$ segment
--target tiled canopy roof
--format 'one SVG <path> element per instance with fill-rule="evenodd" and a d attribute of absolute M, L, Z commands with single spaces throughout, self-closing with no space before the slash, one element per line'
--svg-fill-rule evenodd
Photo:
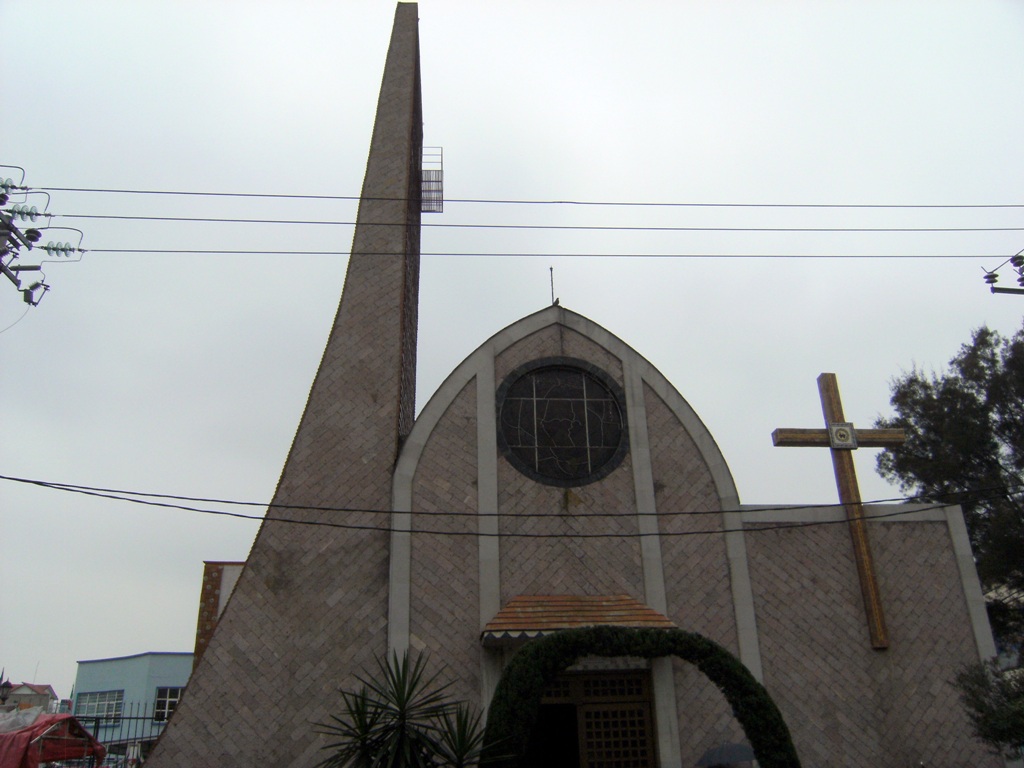
<path fill-rule="evenodd" d="M 628 595 L 598 596 L 554 595 L 521 595 L 511 599 L 484 628 L 481 638 L 484 645 L 497 645 L 508 641 L 532 638 L 561 629 L 605 625 L 639 628 L 676 628 L 668 618 Z"/>

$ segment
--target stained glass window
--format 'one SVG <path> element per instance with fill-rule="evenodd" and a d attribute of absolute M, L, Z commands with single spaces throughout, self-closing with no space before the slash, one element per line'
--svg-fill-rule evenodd
<path fill-rule="evenodd" d="M 604 477 L 620 462 L 625 452 L 626 439 L 623 413 L 614 383 L 605 375 L 591 366 L 565 364 L 542 364 L 536 364 L 514 372 L 499 392 L 499 431 L 503 450 L 511 463 L 526 474 L 542 482 L 562 486 L 582 485 Z"/>

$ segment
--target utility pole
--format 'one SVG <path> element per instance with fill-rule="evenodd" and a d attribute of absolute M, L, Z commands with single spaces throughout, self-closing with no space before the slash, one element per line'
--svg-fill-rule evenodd
<path fill-rule="evenodd" d="M 1024 249 L 1013 256 L 994 270 L 991 271 L 985 270 L 984 280 L 990 287 L 991 292 L 995 294 L 1024 294 Z M 997 270 L 1009 263 L 1017 274 L 1017 282 L 1020 288 L 1005 288 L 995 286 L 999 278 Z"/>
<path fill-rule="evenodd" d="M 81 230 L 67 227 L 54 227 L 46 224 L 37 229 L 34 225 L 21 231 L 15 222 L 20 221 L 34 223 L 40 215 L 45 221 L 53 216 L 45 211 L 49 206 L 49 194 L 42 190 L 33 190 L 24 185 L 25 171 L 19 166 L 0 165 L 0 168 L 14 168 L 21 171 L 21 181 L 16 183 L 13 179 L 0 176 L 0 273 L 10 281 L 21 294 L 24 302 L 30 306 L 36 306 L 50 288 L 42 271 L 44 262 L 57 263 L 80 260 L 85 251 L 80 245 L 84 234 Z M 41 230 L 55 231 L 60 230 L 76 232 L 80 237 L 77 245 L 67 242 L 48 242 L 44 245 L 37 245 L 42 235 Z M 6 208 L 12 194 L 25 199 L 30 195 L 44 195 L 48 201 L 41 213 L 36 206 L 20 203 Z M 34 265 L 18 262 L 23 252 L 33 251 L 34 246 L 46 254 L 33 259 Z M 30 276 L 25 273 L 39 273 Z"/>
<path fill-rule="evenodd" d="M 30 251 L 41 236 L 40 230 L 33 228 L 26 229 L 24 233 L 14 224 L 14 214 L 0 210 L 0 272 L 22 293 L 23 301 L 31 306 L 36 306 L 50 287 L 41 280 L 37 280 L 23 288 L 21 274 L 27 272 L 41 271 L 41 265 L 26 265 L 13 263 L 18 259 L 22 248 Z M 9 198 L 5 192 L 0 194 L 0 206 L 5 205 Z"/>

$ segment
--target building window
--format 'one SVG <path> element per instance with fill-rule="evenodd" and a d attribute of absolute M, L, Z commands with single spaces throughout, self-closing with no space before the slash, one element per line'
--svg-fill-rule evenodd
<path fill-rule="evenodd" d="M 178 687 L 157 688 L 153 720 L 157 722 L 162 722 L 168 720 L 180 699 L 183 689 Z"/>
<path fill-rule="evenodd" d="M 91 718 L 101 718 L 104 724 L 115 724 L 119 722 L 122 714 L 124 695 L 124 690 L 92 692 L 78 694 L 75 704 L 75 716 L 80 719 Z"/>
<path fill-rule="evenodd" d="M 603 478 L 619 465 L 625 455 L 628 443 L 622 390 L 607 374 L 586 362 L 569 358 L 547 358 L 522 366 L 509 376 L 498 391 L 498 437 L 503 454 L 519 471 L 540 482 L 561 487 L 580 486 Z"/>

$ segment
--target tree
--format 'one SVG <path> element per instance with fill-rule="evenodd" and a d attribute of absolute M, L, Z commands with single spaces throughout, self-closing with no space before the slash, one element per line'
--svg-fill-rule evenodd
<path fill-rule="evenodd" d="M 1024 328 L 1008 339 L 984 326 L 974 331 L 972 339 L 952 358 L 948 372 L 927 374 L 916 367 L 891 382 L 891 403 L 897 415 L 877 420 L 877 427 L 898 427 L 907 430 L 907 442 L 901 447 L 884 451 L 877 459 L 878 472 L 905 492 L 929 501 L 961 504 L 997 640 L 1003 650 L 1020 648 L 1024 637 L 1024 438 Z"/>
<path fill-rule="evenodd" d="M 974 730 L 976 736 L 995 752 L 1011 759 L 1024 758 L 1024 669 L 1004 670 L 993 661 L 966 666 L 957 675 L 955 683 Z"/>
<path fill-rule="evenodd" d="M 332 753 L 318 764 L 318 768 L 467 768 L 478 765 L 483 746 L 483 733 L 480 715 L 461 702 L 451 702 L 445 695 L 448 684 L 438 685 L 436 675 L 427 677 L 425 658 L 419 655 L 411 662 L 407 653 L 401 657 L 396 654 L 385 660 L 378 659 L 378 676 L 374 678 L 358 678 L 359 688 L 341 691 L 345 711 L 342 716 L 331 716 L 332 723 L 318 724 L 318 732 L 332 738 L 324 748 Z"/>

